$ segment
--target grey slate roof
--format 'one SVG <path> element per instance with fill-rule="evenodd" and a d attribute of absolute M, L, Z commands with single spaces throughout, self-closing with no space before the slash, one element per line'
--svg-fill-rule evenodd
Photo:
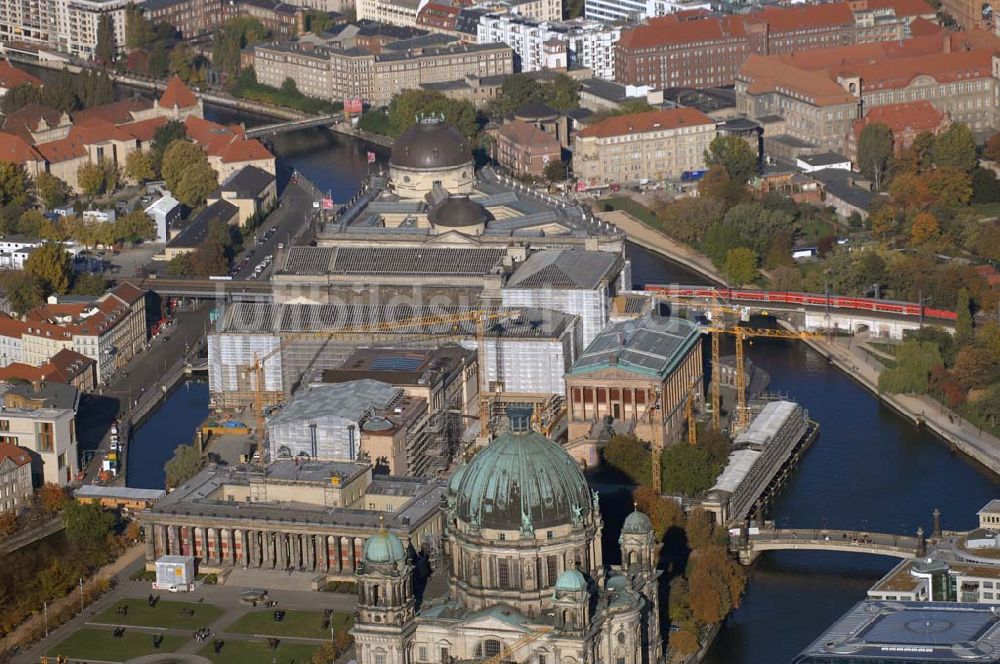
<path fill-rule="evenodd" d="M 621 262 L 620 255 L 611 252 L 574 250 L 540 251 L 533 254 L 520 264 L 506 284 L 506 288 L 549 288 L 592 290 L 597 288 L 604 279 L 610 279 Z"/>
<path fill-rule="evenodd" d="M 254 165 L 248 165 L 236 172 L 221 185 L 220 190 L 226 192 L 235 192 L 239 198 L 255 198 L 261 195 L 264 191 L 275 179 L 273 175 Z"/>
<path fill-rule="evenodd" d="M 415 274 L 489 275 L 499 269 L 506 250 L 499 247 L 423 247 L 395 247 L 374 245 L 370 246 L 326 247 L 294 247 L 289 250 L 282 272 L 304 275 L 350 274 Z"/>
<path fill-rule="evenodd" d="M 663 378 L 672 371 L 694 344 L 698 343 L 701 332 L 697 325 L 681 318 L 647 315 L 642 317 L 615 323 L 605 328 L 591 343 L 574 364 L 569 373 L 575 375 L 613 367 L 636 373 L 659 378 Z"/>

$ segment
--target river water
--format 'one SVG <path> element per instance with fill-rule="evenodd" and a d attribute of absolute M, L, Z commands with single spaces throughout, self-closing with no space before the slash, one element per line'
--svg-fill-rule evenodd
<path fill-rule="evenodd" d="M 941 508 L 946 529 L 965 529 L 976 525 L 975 511 L 998 494 L 998 481 L 970 461 L 949 451 L 944 443 L 902 419 L 819 355 L 800 342 L 766 341 L 752 344 L 749 357 L 771 375 L 771 389 L 800 402 L 821 425 L 821 433 L 775 501 L 770 515 L 783 527 L 829 527 L 913 534 L 918 525 L 930 530 L 932 509 Z M 724 626 L 706 660 L 711 664 L 784 664 L 850 606 L 864 597 L 865 590 L 894 564 L 893 559 L 855 554 L 811 552 L 773 552 L 762 555 L 756 563 L 742 604 Z M 129 461 L 129 485 L 163 487 L 163 465 L 176 445 L 191 442 L 195 427 L 207 413 L 207 385 L 192 382 L 171 394 L 162 407 L 137 430 Z M 367 170 L 366 145 L 320 129 L 275 138 L 273 146 L 284 168 L 295 168 L 342 203 L 357 189 Z M 637 247 L 629 247 L 634 283 L 698 283 L 704 281 L 685 269 Z M 231 123 L 232 113 L 207 108 L 210 118 Z M 386 152 L 377 149 L 381 162 Z"/>

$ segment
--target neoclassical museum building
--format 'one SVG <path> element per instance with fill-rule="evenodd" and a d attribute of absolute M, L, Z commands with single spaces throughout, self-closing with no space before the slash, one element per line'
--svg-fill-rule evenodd
<path fill-rule="evenodd" d="M 577 463 L 556 443 L 531 430 L 529 409 L 509 407 L 510 428 L 454 473 L 445 492 L 444 562 L 449 580 L 448 596 L 425 601 L 417 610 L 414 592 L 414 567 L 402 540 L 386 527 L 366 541 L 355 577 L 359 594 L 353 631 L 359 664 L 432 664 L 495 658 L 535 664 L 652 664 L 661 660 L 662 650 L 659 626 L 657 547 L 649 518 L 636 510 L 625 519 L 620 540 L 622 566 L 605 565 L 601 542 L 603 526 L 597 493 L 591 491 Z"/>

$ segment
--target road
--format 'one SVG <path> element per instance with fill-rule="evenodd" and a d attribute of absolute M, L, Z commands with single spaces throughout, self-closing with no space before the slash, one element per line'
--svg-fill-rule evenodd
<path fill-rule="evenodd" d="M 81 405 L 77 429 L 81 452 L 97 451 L 96 459 L 108 450 L 109 442 L 108 433 L 112 421 L 126 412 L 138 399 L 153 398 L 152 391 L 156 389 L 167 367 L 186 356 L 208 329 L 211 304 L 204 303 L 198 309 L 179 312 L 169 327 L 157 337 L 150 340 L 147 350 L 135 356 L 127 366 L 113 375 L 108 386 L 101 388 L 98 393 L 85 395 Z M 87 464 L 85 482 L 91 482 L 99 470 L 99 460 Z"/>
<path fill-rule="evenodd" d="M 262 272 L 258 279 L 266 279 L 279 258 L 278 244 L 287 247 L 313 213 L 313 202 L 323 196 L 317 192 L 307 180 L 300 178 L 296 181 L 289 181 L 281 196 L 279 205 L 255 232 L 253 237 L 248 237 L 245 242 L 246 251 L 235 259 L 236 261 L 253 251 L 252 257 L 242 269 L 234 276 L 234 280 L 249 279 L 253 274 L 255 266 L 263 260 L 265 256 L 272 255 L 274 260 L 270 266 Z M 266 231 L 274 226 L 278 229 L 268 240 L 256 245 L 255 238 L 263 238 Z"/>

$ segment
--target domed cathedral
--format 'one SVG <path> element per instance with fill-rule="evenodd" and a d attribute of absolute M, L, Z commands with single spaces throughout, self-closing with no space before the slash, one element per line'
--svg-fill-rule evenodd
<path fill-rule="evenodd" d="M 472 191 L 475 179 L 475 171 L 471 147 L 467 138 L 456 129 L 444 122 L 443 116 L 422 116 L 394 142 L 389 160 L 390 178 L 393 189 L 398 196 L 405 199 L 422 199 L 437 186 L 453 194 L 467 194 Z"/>
<path fill-rule="evenodd" d="M 510 428 L 454 473 L 446 491 L 444 553 L 441 573 L 448 572 L 448 596 L 426 600 L 415 613 L 411 591 L 413 569 L 397 547 L 380 543 L 392 533 L 371 537 L 373 554 L 394 562 L 369 562 L 369 544 L 365 546 L 364 566 L 357 573 L 359 601 L 354 630 L 359 664 L 434 664 L 495 658 L 528 664 L 653 664 L 662 660 L 658 597 L 659 571 L 655 568 L 657 547 L 649 518 L 635 511 L 625 520 L 620 539 L 622 566 L 605 565 L 601 541 L 603 526 L 597 493 L 591 491 L 578 465 L 559 445 L 530 429 L 531 409 L 509 408 Z M 374 594 L 382 599 L 377 612 L 371 602 Z M 403 590 L 386 596 L 388 584 Z M 408 578 L 393 585 L 393 574 Z"/>

